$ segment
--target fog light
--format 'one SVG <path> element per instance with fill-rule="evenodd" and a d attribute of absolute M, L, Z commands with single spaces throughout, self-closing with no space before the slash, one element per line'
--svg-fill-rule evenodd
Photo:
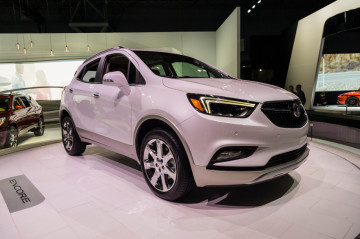
<path fill-rule="evenodd" d="M 230 161 L 240 159 L 242 159 L 250 156 L 256 151 L 257 147 L 255 146 L 243 146 L 239 147 L 228 147 L 218 150 L 210 161 L 209 165 L 212 165 L 216 163 Z"/>

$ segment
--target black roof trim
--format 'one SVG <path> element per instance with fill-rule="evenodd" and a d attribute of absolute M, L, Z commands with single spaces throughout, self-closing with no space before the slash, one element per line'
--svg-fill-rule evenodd
<path fill-rule="evenodd" d="M 102 54 L 110 51 L 117 50 L 124 48 L 125 47 L 120 46 L 116 46 L 116 47 L 111 48 L 98 53 L 91 57 L 85 60 L 84 63 L 85 63 L 93 59 Z"/>

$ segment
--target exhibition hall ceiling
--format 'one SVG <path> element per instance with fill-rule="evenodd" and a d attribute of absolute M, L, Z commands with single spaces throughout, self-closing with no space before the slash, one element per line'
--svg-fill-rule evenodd
<path fill-rule="evenodd" d="M 178 0 L 174 1 L 164 0 L 86 0 L 79 1 L 71 0 L 44 1 L 40 0 L 18 0 L 10 1 L 0 0 L 2 12 L 0 16 L 0 33 L 31 33 L 90 32 L 156 32 L 179 31 L 215 31 L 236 7 L 241 6 L 242 14 L 245 18 L 247 29 L 251 29 L 259 32 L 266 31 L 265 34 L 276 34 L 288 25 L 312 13 L 335 1 L 333 0 L 244 0 Z M 269 33 L 272 28 L 274 32 Z M 248 13 L 249 9 L 253 10 Z"/>

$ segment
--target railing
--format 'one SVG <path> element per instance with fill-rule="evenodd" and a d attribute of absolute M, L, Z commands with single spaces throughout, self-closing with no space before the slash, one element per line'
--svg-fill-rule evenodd
<path fill-rule="evenodd" d="M 10 90 L 0 91 L 0 94 L 10 93 L 11 94 L 13 92 L 27 90 L 33 89 L 44 88 L 62 88 L 62 89 L 65 87 L 61 86 L 37 86 L 39 87 L 35 87 L 19 88 Z"/>

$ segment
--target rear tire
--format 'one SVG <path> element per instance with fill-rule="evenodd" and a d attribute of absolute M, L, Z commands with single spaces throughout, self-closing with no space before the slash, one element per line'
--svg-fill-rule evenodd
<path fill-rule="evenodd" d="M 195 185 L 187 156 L 183 147 L 176 135 L 169 131 L 161 128 L 157 128 L 147 133 L 142 141 L 140 151 L 140 157 L 143 174 L 148 185 L 153 192 L 159 197 L 166 200 L 173 201 L 177 200 L 186 195 L 193 189 Z"/>
<path fill-rule="evenodd" d="M 61 125 L 62 129 L 62 139 L 64 147 L 66 151 L 69 155 L 76 156 L 80 155 L 84 152 L 86 148 L 86 144 L 81 141 L 74 124 L 71 118 L 69 117 L 65 117 L 62 121 Z"/>
<path fill-rule="evenodd" d="M 6 140 L 5 147 L 9 148 L 13 148 L 17 147 L 18 143 L 18 131 L 16 127 L 14 126 L 10 126 L 8 130 L 7 138 Z"/>
<path fill-rule="evenodd" d="M 347 105 L 350 107 L 354 107 L 359 106 L 359 99 L 355 97 L 351 97 L 347 99 L 346 104 Z"/>
<path fill-rule="evenodd" d="M 34 135 L 37 136 L 42 136 L 44 133 L 45 128 L 44 124 L 44 120 L 42 116 L 41 118 L 40 116 L 38 124 L 38 129 L 37 127 L 34 131 Z"/>

